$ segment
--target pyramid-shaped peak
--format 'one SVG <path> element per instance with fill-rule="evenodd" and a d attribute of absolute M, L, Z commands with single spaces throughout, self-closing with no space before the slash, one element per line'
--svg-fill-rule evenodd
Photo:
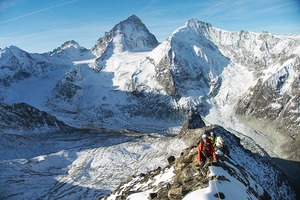
<path fill-rule="evenodd" d="M 135 15 L 132 15 L 126 19 L 115 25 L 111 31 L 105 33 L 104 37 L 99 39 L 96 44 L 92 49 L 93 53 L 98 57 L 102 56 L 103 52 L 108 52 L 106 48 L 111 47 L 111 52 L 117 52 L 137 50 L 148 49 L 153 49 L 159 44 L 156 38 L 147 28 L 139 18 Z"/>
<path fill-rule="evenodd" d="M 14 45 L 10 45 L 9 47 L 5 47 L 4 49 L 0 49 L 0 52 L 2 50 L 3 51 L 18 52 L 27 52 L 22 49 Z"/>
<path fill-rule="evenodd" d="M 128 21 L 137 22 L 141 22 L 141 21 L 136 15 L 132 15 L 125 20 L 123 21 Z"/>
<path fill-rule="evenodd" d="M 131 15 L 131 16 L 126 19 L 127 20 L 122 21 L 117 25 L 116 26 L 120 25 L 131 24 L 137 27 L 142 27 L 146 29 L 147 29 L 144 23 L 142 22 L 140 18 L 139 18 L 135 15 Z"/>
<path fill-rule="evenodd" d="M 113 28 L 113 31 L 120 31 L 124 33 L 127 29 L 127 31 L 130 29 L 138 30 L 142 31 L 149 32 L 147 28 L 143 22 L 135 15 L 131 15 L 131 16 L 127 18 L 128 19 L 122 21 Z"/>

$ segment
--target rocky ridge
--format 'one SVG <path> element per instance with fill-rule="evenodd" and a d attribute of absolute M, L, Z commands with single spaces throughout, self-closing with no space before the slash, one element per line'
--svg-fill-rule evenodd
<path fill-rule="evenodd" d="M 201 191 L 206 190 L 204 198 L 229 199 L 254 199 L 265 200 L 286 198 L 293 199 L 295 195 L 293 190 L 284 179 L 283 172 L 273 174 L 269 172 L 278 169 L 270 164 L 264 158 L 257 155 L 253 155 L 242 147 L 238 138 L 221 127 L 215 126 L 203 126 L 203 121 L 201 120 L 197 123 L 195 119 L 198 115 L 194 115 L 185 125 L 177 137 L 185 140 L 191 146 L 184 150 L 179 157 L 170 156 L 168 159 L 168 165 L 164 167 L 159 167 L 149 172 L 131 176 L 119 185 L 111 194 L 101 198 L 102 200 L 145 199 L 162 200 L 193 199 L 196 194 L 197 199 L 202 198 Z M 221 148 L 222 152 L 218 150 L 218 163 L 207 162 L 200 171 L 197 159 L 197 144 L 200 139 L 202 134 L 211 132 L 212 131 L 217 132 L 224 140 L 226 145 Z M 263 179 L 269 175 L 275 175 L 266 182 L 259 179 Z M 279 194 L 279 188 L 285 188 L 287 192 Z M 244 193 L 237 190 L 242 186 Z M 280 183 L 278 186 L 274 182 Z M 247 159 L 241 159 L 245 156 Z M 243 160 L 241 163 L 239 159 Z"/>
<path fill-rule="evenodd" d="M 53 116 L 43 111 L 41 111 L 25 103 L 21 103 L 10 105 L 5 104 L 0 102 L 0 130 L 5 131 L 10 131 L 14 132 L 18 131 L 25 132 L 47 132 L 55 130 L 62 130 L 67 128 L 68 126 L 63 123 L 62 121 L 58 120 Z"/>

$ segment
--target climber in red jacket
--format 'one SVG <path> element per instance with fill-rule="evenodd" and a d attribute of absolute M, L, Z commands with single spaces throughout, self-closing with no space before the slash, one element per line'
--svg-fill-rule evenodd
<path fill-rule="evenodd" d="M 216 154 L 214 150 L 214 147 L 212 143 L 209 138 L 208 138 L 206 134 L 203 134 L 202 136 L 202 140 L 200 142 L 198 146 L 198 160 L 200 163 L 200 167 L 202 167 L 206 161 L 207 158 L 213 157 L 213 162 L 216 162 L 217 160 Z"/>

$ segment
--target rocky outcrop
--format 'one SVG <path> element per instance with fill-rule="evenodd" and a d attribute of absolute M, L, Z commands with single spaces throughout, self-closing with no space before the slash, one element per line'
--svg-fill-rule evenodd
<path fill-rule="evenodd" d="M 198 199 L 201 199 L 201 191 L 205 190 L 210 187 L 205 194 L 206 199 L 211 196 L 212 198 L 235 199 L 233 198 L 245 199 L 249 198 L 253 199 L 268 200 L 274 197 L 285 197 L 293 199 L 293 191 L 288 184 L 282 173 L 276 174 L 272 174 L 275 167 L 267 163 L 264 159 L 252 154 L 242 147 L 238 138 L 220 127 L 213 126 L 194 129 L 186 129 L 184 137 L 181 137 L 188 140 L 191 146 L 183 151 L 179 157 L 170 156 L 166 167 L 159 167 L 144 174 L 140 174 L 136 176 L 131 176 L 125 181 L 111 194 L 100 199 L 107 200 L 117 199 L 121 200 L 130 198 L 134 199 L 138 196 L 141 199 L 163 200 L 192 199 L 193 194 L 198 193 Z M 197 144 L 202 133 L 213 131 L 224 138 L 226 145 L 221 149 L 224 154 L 218 153 L 218 163 L 207 162 L 204 167 L 200 169 L 197 160 Z M 266 175 L 273 176 L 276 180 L 272 179 L 267 183 L 262 184 Z M 264 174 L 261 178 L 251 170 L 255 169 L 256 172 Z M 236 197 L 231 195 L 243 193 L 242 196 Z M 283 193 L 279 193 L 279 188 L 285 188 Z M 243 188 L 244 193 L 236 189 Z"/>
<path fill-rule="evenodd" d="M 111 199 L 116 199 L 120 200 L 127 199 L 137 193 L 148 191 L 148 199 L 163 200 L 169 199 L 172 200 L 188 199 L 188 195 L 195 191 L 210 187 L 209 186 L 209 181 L 216 182 L 223 184 L 229 184 L 231 177 L 228 177 L 220 175 L 210 175 L 211 168 L 221 168 L 229 173 L 233 177 L 234 177 L 241 182 L 251 195 L 255 196 L 257 199 L 266 200 L 272 199 L 267 192 L 260 193 L 260 186 L 257 184 L 253 185 L 252 180 L 244 170 L 244 169 L 238 166 L 229 158 L 225 156 L 219 157 L 219 163 L 215 164 L 208 164 L 200 170 L 198 165 L 197 156 L 197 149 L 193 147 L 185 149 L 180 157 L 176 159 L 173 165 L 171 164 L 163 169 L 159 167 L 156 169 L 145 174 L 141 174 L 137 176 L 130 177 L 128 181 L 122 184 L 109 196 L 102 198 L 106 200 Z M 229 193 L 235 191 L 228 191 L 220 189 L 217 193 L 213 188 L 212 192 L 206 195 L 226 198 Z M 169 179 L 165 181 L 159 181 L 166 173 L 173 173 L 173 176 Z"/>
<path fill-rule="evenodd" d="M 62 122 L 58 120 L 53 116 L 43 111 L 41 111 L 25 103 L 21 103 L 10 105 L 5 104 L 0 102 L 0 130 L 10 130 L 26 132 L 27 131 L 40 131 L 47 130 L 45 131 L 63 129 L 68 127 Z"/>
<path fill-rule="evenodd" d="M 78 85 L 78 82 L 83 80 L 83 76 L 82 76 L 80 68 L 76 68 L 69 72 L 64 75 L 60 81 L 58 81 L 55 87 L 52 91 L 52 94 L 47 103 L 47 105 L 53 109 L 53 110 L 67 112 L 70 114 L 73 113 L 77 113 L 78 109 L 79 109 L 77 103 L 78 99 L 78 95 L 83 88 L 81 87 L 83 86 Z"/>
<path fill-rule="evenodd" d="M 169 57 L 165 56 L 166 57 L 163 57 L 157 65 L 155 65 L 156 76 L 156 80 L 160 83 L 166 93 L 172 96 L 176 96 L 175 84 L 173 79 L 171 70 L 170 69 L 170 64 Z"/>

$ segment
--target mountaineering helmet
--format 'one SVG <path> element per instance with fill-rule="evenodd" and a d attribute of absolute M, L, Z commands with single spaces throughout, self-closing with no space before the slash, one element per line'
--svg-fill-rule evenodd
<path fill-rule="evenodd" d="M 204 134 L 203 133 L 202 138 L 207 138 L 207 136 L 208 135 Z"/>

